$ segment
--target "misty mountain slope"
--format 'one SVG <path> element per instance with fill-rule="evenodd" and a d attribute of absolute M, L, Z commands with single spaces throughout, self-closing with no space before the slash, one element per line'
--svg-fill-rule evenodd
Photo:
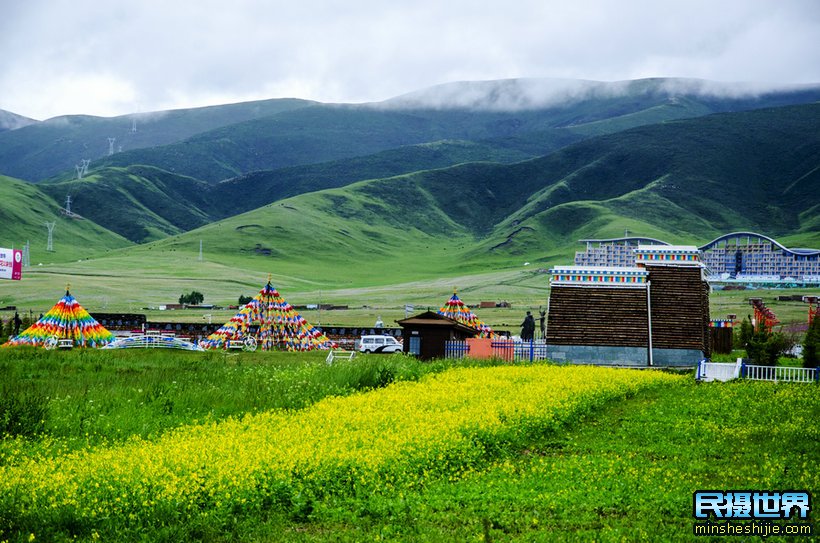
<path fill-rule="evenodd" d="M 4 110 L 0 109 L 0 133 L 11 130 L 15 130 L 36 122 L 35 120 Z"/>
<path fill-rule="evenodd" d="M 820 87 L 749 95 L 731 87 L 727 89 L 702 88 L 709 82 L 667 79 L 655 79 L 613 83 L 567 82 L 571 89 L 540 100 L 521 101 L 520 80 L 451 84 L 453 96 L 475 97 L 465 105 L 455 100 L 438 103 L 435 99 L 399 100 L 361 106 L 323 104 L 293 110 L 200 134 L 184 142 L 162 148 L 124 153 L 107 159 L 106 163 L 121 166 L 134 163 L 150 164 L 167 170 L 209 181 L 218 181 L 256 170 L 269 170 L 367 155 L 398 147 L 446 139 L 482 141 L 535 156 L 543 155 L 587 137 L 615 132 L 649 123 L 696 117 L 715 112 L 748 110 L 786 103 L 801 103 L 820 100 Z M 427 90 L 435 96 L 440 89 Z M 579 84 L 586 90 L 576 90 Z"/>
<path fill-rule="evenodd" d="M 258 170 L 271 170 L 365 156 L 400 147 L 449 139 L 483 139 L 495 135 L 496 131 L 484 129 L 470 130 L 461 125 L 449 122 L 445 115 L 421 115 L 414 113 L 384 111 L 361 107 L 316 106 L 237 124 L 202 134 L 175 145 L 118 154 L 106 159 L 103 163 L 122 166 L 134 163 L 154 165 L 173 172 L 187 175 L 211 182 L 216 182 Z M 461 121 L 470 125 L 481 124 L 482 120 L 468 119 L 462 115 Z"/>
<path fill-rule="evenodd" d="M 159 146 L 181 141 L 196 134 L 220 127 L 309 105 L 311 101 L 292 99 L 276 99 L 219 106 L 134 114 L 108 118 L 79 115 L 62 116 L 40 122 L 35 121 L 13 132 L 0 130 L 0 173 L 36 182 L 63 172 L 70 177 L 74 174 L 74 167 L 84 159 L 95 161 L 109 155 L 109 138 L 115 138 L 113 150 L 117 151 Z"/>
<path fill-rule="evenodd" d="M 133 166 L 126 168 L 104 168 L 93 170 L 86 178 L 59 183 L 45 183 L 38 185 L 42 191 L 52 196 L 55 200 L 64 202 L 67 195 L 71 195 L 73 211 L 98 223 L 132 241 L 139 243 L 155 240 L 195 228 L 211 222 L 214 210 L 207 192 L 208 186 L 200 181 L 145 166 Z"/>
<path fill-rule="evenodd" d="M 83 258 L 110 250 L 130 246 L 131 242 L 89 220 L 77 220 L 69 218 L 59 212 L 60 204 L 43 192 L 35 185 L 5 176 L 0 177 L 0 238 L 4 247 L 22 248 L 26 242 L 30 243 L 31 252 L 30 257 L 33 265 L 43 262 L 61 262 Z M 54 252 L 46 252 L 48 233 L 45 222 L 54 222 L 53 239 Z"/>
<path fill-rule="evenodd" d="M 186 121 L 192 114 L 177 119 L 170 125 L 177 131 L 160 141 L 161 126 L 144 122 L 135 133 L 130 132 L 132 116 L 109 119 L 66 117 L 38 124 L 55 131 L 58 124 L 66 128 L 53 133 L 30 130 L 18 138 L 0 138 L 0 169 L 34 181 L 57 175 L 63 180 L 73 175 L 73 167 L 81 158 L 95 157 L 94 167 L 144 164 L 211 182 L 239 176 L 258 170 L 270 170 L 368 155 L 397 147 L 442 140 L 492 141 L 494 147 L 540 156 L 590 136 L 611 133 L 636 126 L 724 111 L 737 111 L 820 100 L 820 87 L 766 91 L 735 85 L 693 80 L 651 79 L 611 83 L 575 81 L 556 82 L 549 80 L 511 80 L 457 83 L 419 91 L 417 100 L 402 97 L 375 104 L 357 105 L 310 104 L 303 101 L 266 101 L 257 104 L 274 105 L 229 123 L 227 117 L 212 122 L 216 129 L 206 132 L 204 125 Z M 108 157 L 108 137 L 116 137 L 115 152 L 121 144 L 124 152 Z M 243 108 L 242 104 L 215 107 L 211 113 L 216 114 L 228 108 Z M 106 133 L 90 129 L 106 122 Z M 135 141 L 150 134 L 150 141 Z"/>

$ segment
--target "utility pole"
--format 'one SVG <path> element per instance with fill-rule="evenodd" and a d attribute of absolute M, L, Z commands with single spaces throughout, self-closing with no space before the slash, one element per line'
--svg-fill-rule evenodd
<path fill-rule="evenodd" d="M 47 251 L 53 252 L 53 231 L 56 225 L 56 222 L 47 222 L 44 224 L 48 227 Z"/>

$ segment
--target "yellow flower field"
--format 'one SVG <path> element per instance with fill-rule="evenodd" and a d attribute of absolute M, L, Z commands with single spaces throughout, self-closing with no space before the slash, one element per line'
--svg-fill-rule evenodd
<path fill-rule="evenodd" d="M 504 447 L 524 437 L 560 430 L 562 424 L 577 418 L 609 400 L 631 395 L 647 387 L 684 380 L 666 373 L 590 367 L 535 366 L 455 369 L 426 377 L 418 382 L 401 382 L 382 389 L 343 398 L 328 398 L 303 411 L 279 411 L 179 429 L 152 441 L 133 439 L 122 444 L 66 454 L 55 458 L 28 458 L 0 467 L 0 520 L 7 519 L 7 527 L 35 524 L 51 517 L 91 524 L 109 522 L 145 522 L 154 515 L 180 518 L 290 506 L 297 497 L 387 491 L 399 488 L 415 488 L 433 479 L 460 477 L 487 464 Z"/>

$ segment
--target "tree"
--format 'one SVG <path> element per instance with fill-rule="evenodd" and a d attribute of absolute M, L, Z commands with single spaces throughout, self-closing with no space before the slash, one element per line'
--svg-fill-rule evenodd
<path fill-rule="evenodd" d="M 188 294 L 182 294 L 179 298 L 179 303 L 182 304 L 197 305 L 201 304 L 204 300 L 204 295 L 197 291 L 193 291 Z"/>
<path fill-rule="evenodd" d="M 781 332 L 773 332 L 767 329 L 763 323 L 758 323 L 756 328 L 752 323 L 748 315 L 746 320 L 742 321 L 739 335 L 740 343 L 746 351 L 748 357 L 754 365 L 777 366 L 779 357 L 786 353 L 792 347 L 790 339 Z"/>
<path fill-rule="evenodd" d="M 253 298 L 249 296 L 240 295 L 238 299 L 238 305 L 243 306 L 251 302 Z"/>
<path fill-rule="evenodd" d="M 803 344 L 803 367 L 812 368 L 817 368 L 820 364 L 820 314 L 813 319 L 807 331 Z"/>

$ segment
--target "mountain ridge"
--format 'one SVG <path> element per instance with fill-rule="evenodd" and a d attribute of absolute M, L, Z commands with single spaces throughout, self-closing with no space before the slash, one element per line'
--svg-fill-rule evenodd
<path fill-rule="evenodd" d="M 624 229 L 675 242 L 704 241 L 731 230 L 751 230 L 820 244 L 817 195 L 820 191 L 820 102 L 682 117 L 740 104 L 711 103 L 678 96 L 649 101 L 631 95 L 570 108 L 524 115 L 466 110 L 381 112 L 365 106 L 332 106 L 295 101 L 268 105 L 281 110 L 273 114 L 229 124 L 188 137 L 184 143 L 120 153 L 95 162 L 82 180 L 66 172 L 26 187 L 24 192 L 58 215 L 66 195 L 71 195 L 75 211 L 106 230 L 106 244 L 88 247 L 98 252 L 142 242 L 161 251 L 190 246 L 199 235 L 215 250 L 246 259 L 293 259 L 308 266 L 306 257 L 348 267 L 364 259 L 389 261 L 405 250 L 423 255 L 418 262 L 400 262 L 410 270 L 422 271 L 429 258 L 440 258 L 439 269 L 476 268 L 481 261 L 508 263 L 524 258 L 535 263 L 569 255 L 578 238 L 617 237 Z M 3 236 L 19 245 L 43 229 L 40 220 L 26 214 L 9 221 Z M 198 178 L 176 168 L 187 163 L 206 171 L 218 164 L 223 172 L 239 172 L 272 162 L 283 167 L 271 170 L 251 170 L 226 180 Z M 0 210 L 14 206 L 14 191 L 23 191 L 22 181 L 6 182 L 9 188 Z M 169 161 L 176 171 L 134 160 L 158 156 Z M 341 255 L 321 256 L 327 245 L 340 248 Z M 79 116 L 68 121 L 82 125 L 96 120 Z M 265 157 L 275 149 L 290 156 Z M 301 129 L 300 145 L 289 145 Z M 15 140 L 3 132 L 0 142 Z M 323 149 L 341 140 L 340 148 Z M 762 103 L 787 99 L 779 95 Z M 812 98 L 812 87 L 801 97 Z"/>
<path fill-rule="evenodd" d="M 259 171 L 367 155 L 397 147 L 446 139 L 473 140 L 506 139 L 508 147 L 536 156 L 583 138 L 650 123 L 723 111 L 734 111 L 820 101 L 820 84 L 771 91 L 755 86 L 666 78 L 618 82 L 563 81 L 560 92 L 538 102 L 531 87 L 556 86 L 554 80 L 522 79 L 458 83 L 443 86 L 473 99 L 473 106 L 491 100 L 495 107 L 455 107 L 448 109 L 429 100 L 401 98 L 366 104 L 328 104 L 296 99 L 277 99 L 163 112 L 139 113 L 117 117 L 63 116 L 0 134 L 0 173 L 34 182 L 52 178 L 63 180 L 74 176 L 74 166 L 84 159 L 92 159 L 92 167 L 144 164 L 211 182 Z M 422 97 L 442 92 L 435 87 L 415 92 Z M 528 108 L 519 107 L 521 101 L 534 105 Z"/>

